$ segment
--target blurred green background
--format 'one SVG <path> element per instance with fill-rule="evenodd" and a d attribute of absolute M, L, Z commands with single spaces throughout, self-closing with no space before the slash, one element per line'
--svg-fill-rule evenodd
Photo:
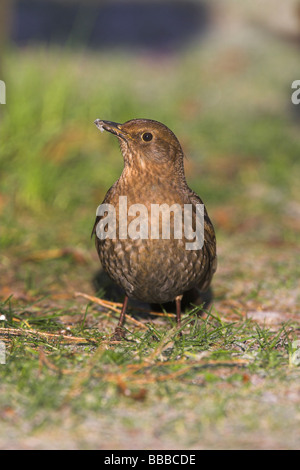
<path fill-rule="evenodd" d="M 295 239 L 295 230 L 299 230 L 299 108 L 291 103 L 291 83 L 299 76 L 299 30 L 297 2 L 243 2 L 241 6 L 234 1 L 146 1 L 138 2 L 104 1 L 75 2 L 69 1 L 23 1 L 7 2 L 7 33 L 1 48 L 1 77 L 6 83 L 6 105 L 0 106 L 0 214 L 1 220 L 0 244 L 2 255 L 7 250 L 29 250 L 70 245 L 91 249 L 89 235 L 96 208 L 107 190 L 120 174 L 123 163 L 115 140 L 108 135 L 100 135 L 93 124 L 96 117 L 121 122 L 138 117 L 155 119 L 163 122 L 173 130 L 181 141 L 187 157 L 186 170 L 189 183 L 204 199 L 220 235 L 240 232 L 249 239 L 249 243 L 261 240 L 272 243 Z"/>

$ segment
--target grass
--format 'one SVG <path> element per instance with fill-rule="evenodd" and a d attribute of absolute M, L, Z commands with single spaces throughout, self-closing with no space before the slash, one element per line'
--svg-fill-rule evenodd
<path fill-rule="evenodd" d="M 3 60 L 8 104 L 1 106 L 0 149 L 0 277 L 0 337 L 6 348 L 6 364 L 0 364 L 0 386 L 0 448 L 146 448 L 150 449 L 207 448 L 299 448 L 299 364 L 297 357 L 299 330 L 299 183 L 298 179 L 300 143 L 297 120 L 290 101 L 290 84 L 297 76 L 298 51 L 289 45 L 261 33 L 259 55 L 254 41 L 242 46 L 212 39 L 160 61 L 140 55 L 123 55 L 66 49 L 29 47 L 23 50 L 10 49 Z M 165 122 L 177 134 L 187 154 L 186 171 L 189 183 L 204 199 L 217 231 L 219 266 L 214 282 L 214 301 L 203 317 L 197 316 L 197 307 L 192 307 L 185 313 L 182 339 L 177 335 L 174 316 L 145 314 L 132 305 L 126 325 L 128 341 L 110 342 L 109 336 L 117 323 L 119 304 L 111 303 L 105 308 L 90 300 L 96 294 L 92 281 L 99 266 L 93 243 L 89 238 L 97 206 L 122 169 L 122 162 L 115 139 L 98 133 L 93 124 L 97 117 L 121 122 L 136 117 L 147 117 Z M 102 284 L 97 296 L 104 297 L 108 286 Z M 78 291 L 91 297 L 74 296 Z"/>
<path fill-rule="evenodd" d="M 185 316 L 185 334 L 179 339 L 173 319 L 166 319 L 166 324 L 156 325 L 149 322 L 146 329 L 128 330 L 128 340 L 116 345 L 108 341 L 91 319 L 85 324 L 71 324 L 68 328 L 61 320 L 62 314 L 72 316 L 72 312 L 60 312 L 49 314 L 42 308 L 41 318 L 29 311 L 21 315 L 11 299 L 1 304 L 1 311 L 6 317 L 5 328 L 14 330 L 22 328 L 22 336 L 10 336 L 8 361 L 3 369 L 1 403 L 2 414 L 7 425 L 17 422 L 24 425 L 15 432 L 22 443 L 22 431 L 25 425 L 31 435 L 42 435 L 61 425 L 60 416 L 72 416 L 72 425 L 82 426 L 81 422 L 95 421 L 101 426 L 106 423 L 109 439 L 104 435 L 105 443 L 104 448 L 121 445 L 119 439 L 126 444 L 126 433 L 150 432 L 154 417 L 164 416 L 159 434 L 166 444 L 183 439 L 184 447 L 202 447 L 202 439 L 212 447 L 219 446 L 205 437 L 206 431 L 210 435 L 215 427 L 222 434 L 230 422 L 230 433 L 234 434 L 239 426 L 247 439 L 261 427 L 261 420 L 269 422 L 274 426 L 279 412 L 283 414 L 283 426 L 291 426 L 291 431 L 297 433 L 291 414 L 292 405 L 287 407 L 278 397 L 278 386 L 284 395 L 293 393 L 298 375 L 297 370 L 290 361 L 294 334 L 292 325 L 285 325 L 275 332 L 248 319 L 237 322 L 228 322 L 209 311 L 204 319 L 194 314 Z M 296 435 L 282 436 L 282 447 L 292 447 L 296 444 Z M 79 441 L 83 447 L 93 447 L 96 443 L 82 434 Z M 110 435 L 115 419 L 118 423 L 119 431 L 117 436 Z M 253 410 L 258 404 L 267 414 L 263 417 Z M 154 448 L 157 441 L 154 434 L 146 448 Z M 64 430 L 72 439 L 76 439 L 74 430 Z M 272 400 L 276 400 L 276 409 L 269 409 Z M 37 444 L 44 446 L 42 437 Z M 36 335 L 30 333 L 32 328 L 36 329 Z M 236 406 L 239 419 L 237 424 Z M 134 447 L 140 445 L 138 440 Z"/>

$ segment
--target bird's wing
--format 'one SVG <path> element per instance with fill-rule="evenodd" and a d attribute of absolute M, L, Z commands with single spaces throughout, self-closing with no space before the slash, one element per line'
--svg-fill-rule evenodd
<path fill-rule="evenodd" d="M 103 217 L 104 216 L 99 216 L 97 215 L 95 220 L 91 235 L 91 239 L 93 236 L 94 235 L 96 235 L 96 228 L 99 222 Z M 105 204 L 109 198 L 111 194 L 114 190 L 115 187 L 118 182 L 118 180 L 107 192 L 103 201 L 102 204 Z"/>
<path fill-rule="evenodd" d="M 216 272 L 217 266 L 216 240 L 214 228 L 212 223 L 208 215 L 205 205 L 204 206 L 204 244 L 202 250 L 202 256 L 206 254 L 206 259 L 208 259 L 207 268 L 204 277 L 205 281 L 201 287 L 203 291 L 207 290 L 209 286 L 214 273 Z M 203 204 L 203 202 L 197 194 L 190 190 L 189 198 L 194 207 L 197 204 Z"/>

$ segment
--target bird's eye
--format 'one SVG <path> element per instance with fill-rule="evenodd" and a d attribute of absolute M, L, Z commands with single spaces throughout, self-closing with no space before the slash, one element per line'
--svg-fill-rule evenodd
<path fill-rule="evenodd" d="M 153 139 L 153 135 L 151 133 L 147 132 L 146 132 L 142 134 L 142 139 L 146 142 L 148 142 L 152 140 Z"/>

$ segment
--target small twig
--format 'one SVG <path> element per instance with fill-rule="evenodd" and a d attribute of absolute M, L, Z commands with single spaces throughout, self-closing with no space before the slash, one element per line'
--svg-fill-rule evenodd
<path fill-rule="evenodd" d="M 41 261 L 48 260 L 70 256 L 78 263 L 87 263 L 87 255 L 79 250 L 72 248 L 55 248 L 51 249 L 45 250 L 40 250 L 25 256 L 23 258 L 24 261 L 30 261 L 37 262 Z"/>
<path fill-rule="evenodd" d="M 77 297 L 82 297 L 94 303 L 96 303 L 106 308 L 114 311 L 120 314 L 120 309 L 119 307 L 123 305 L 121 304 L 107 301 L 94 296 L 90 296 L 90 295 L 78 292 L 76 292 L 75 295 Z M 127 320 L 135 324 L 135 325 L 141 327 L 139 328 L 147 329 L 147 326 L 140 322 L 135 319 L 129 315 L 125 314 L 126 320 Z M 118 305 L 118 307 L 115 306 Z"/>
<path fill-rule="evenodd" d="M 119 305 L 121 308 L 122 304 L 115 303 L 110 301 L 108 306 L 108 301 L 101 299 L 97 297 L 86 294 L 79 292 L 75 292 L 75 297 L 82 297 L 94 303 L 96 303 L 106 308 L 108 308 L 118 313 L 120 313 L 120 310 Z"/>
<path fill-rule="evenodd" d="M 51 362 L 47 357 L 42 347 L 40 345 L 39 350 L 39 371 L 41 372 L 43 364 L 44 365 L 55 372 L 66 375 L 69 374 L 69 375 L 74 373 L 74 371 L 73 370 L 65 369 L 61 369 Z"/>
<path fill-rule="evenodd" d="M 68 342 L 84 343 L 97 342 L 92 339 L 88 339 L 80 337 L 69 336 L 61 334 L 55 334 L 37 331 L 35 330 L 30 330 L 15 328 L 4 328 L 0 327 L 0 335 L 11 336 L 37 336 L 44 337 L 50 339 L 57 339 L 62 340 Z"/>
<path fill-rule="evenodd" d="M 146 312 L 150 315 L 157 316 L 170 317 L 174 318 L 175 314 L 167 313 L 163 312 L 159 312 L 149 311 L 148 309 L 140 307 L 135 307 L 135 308 L 137 311 Z M 104 299 L 100 299 L 105 305 L 106 303 L 108 307 L 111 306 L 117 306 L 121 308 L 123 304 L 118 302 L 114 302 Z"/>

